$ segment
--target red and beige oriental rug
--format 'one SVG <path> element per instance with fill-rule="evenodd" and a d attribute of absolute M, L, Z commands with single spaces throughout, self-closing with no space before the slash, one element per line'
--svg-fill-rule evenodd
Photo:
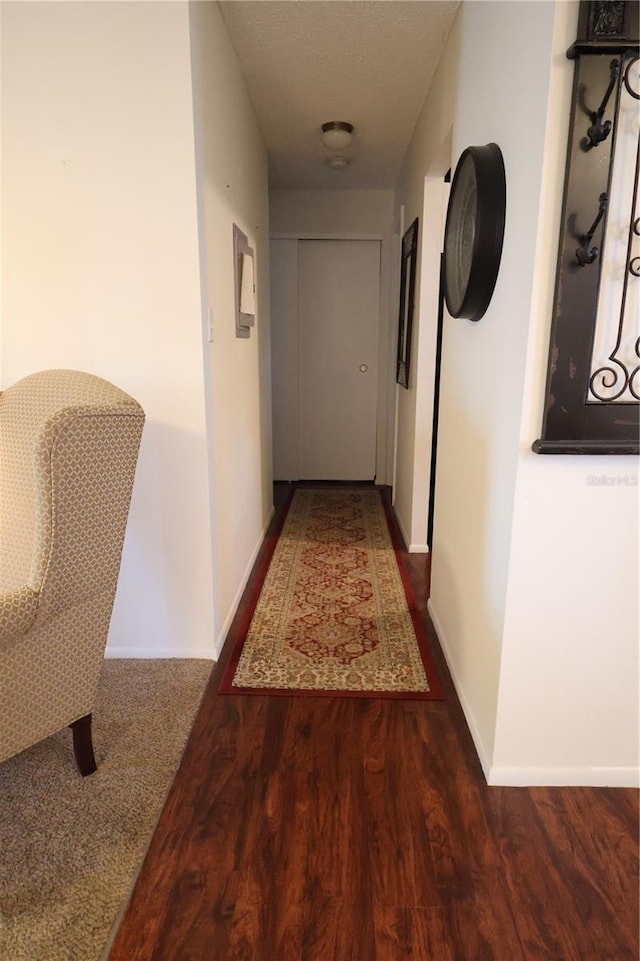
<path fill-rule="evenodd" d="M 295 491 L 270 560 L 266 558 L 264 580 L 247 615 L 248 627 L 237 639 L 218 690 L 226 694 L 299 694 L 440 699 L 441 695 L 400 552 L 394 524 L 379 490 L 371 488 L 300 488 Z"/>

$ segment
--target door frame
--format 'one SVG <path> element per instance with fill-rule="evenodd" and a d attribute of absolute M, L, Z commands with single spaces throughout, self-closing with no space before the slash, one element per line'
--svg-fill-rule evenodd
<path fill-rule="evenodd" d="M 431 432 L 433 428 L 433 414 L 440 283 L 440 258 L 444 233 L 448 184 L 443 179 L 450 165 L 450 136 L 444 142 L 430 170 L 423 178 L 420 203 L 407 209 L 407 220 L 417 212 L 421 217 L 418 257 L 419 269 L 419 291 L 416 298 L 418 311 L 414 318 L 414 342 L 412 350 L 412 367 L 415 372 L 411 378 L 409 389 L 397 388 L 398 404 L 395 436 L 397 465 L 393 491 L 393 506 L 407 549 L 412 553 L 428 553 L 427 533 L 432 464 L 431 451 Z"/>
<path fill-rule="evenodd" d="M 391 484 L 394 436 L 392 432 L 395 391 L 395 330 L 391 321 L 391 298 L 389 268 L 392 264 L 392 252 L 389 245 L 389 238 L 380 233 L 341 233 L 336 231 L 326 232 L 281 232 L 275 231 L 270 234 L 270 240 L 288 240 L 305 241 L 309 240 L 350 241 L 377 241 L 380 245 L 380 268 L 378 334 L 378 383 L 376 413 L 376 484 Z"/>
<path fill-rule="evenodd" d="M 431 457 L 427 527 L 427 547 L 431 553 L 433 547 L 433 529 L 435 510 L 435 495 L 439 412 L 442 341 L 445 307 L 444 284 L 444 254 L 443 249 L 440 254 L 440 269 L 438 315 L 437 324 L 433 409 L 431 444 Z M 443 177 L 445 184 L 451 184 L 451 168 Z M 448 199 L 445 187 L 445 198 Z"/>

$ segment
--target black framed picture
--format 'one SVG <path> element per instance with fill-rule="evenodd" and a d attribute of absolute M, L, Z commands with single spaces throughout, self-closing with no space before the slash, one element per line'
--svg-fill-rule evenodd
<path fill-rule="evenodd" d="M 403 236 L 402 246 L 400 289 L 396 379 L 397 383 L 405 388 L 409 387 L 410 361 L 416 273 L 417 265 L 418 227 L 419 220 L 416 218 Z"/>

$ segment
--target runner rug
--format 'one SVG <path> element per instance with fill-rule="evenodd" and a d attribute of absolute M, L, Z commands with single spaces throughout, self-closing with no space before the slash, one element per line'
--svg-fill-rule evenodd
<path fill-rule="evenodd" d="M 441 699 L 436 674 L 430 661 L 425 635 L 412 595 L 393 520 L 380 492 L 372 488 L 299 488 L 295 492 L 270 558 L 265 558 L 262 588 L 258 587 L 247 615 L 248 626 L 237 638 L 219 688 L 222 694 L 292 694 Z"/>

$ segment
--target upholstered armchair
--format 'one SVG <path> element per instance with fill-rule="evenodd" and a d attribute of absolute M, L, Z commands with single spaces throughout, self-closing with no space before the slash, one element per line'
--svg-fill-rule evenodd
<path fill-rule="evenodd" d="M 51 370 L 32 374 L 0 393 L 0 762 L 67 726 L 71 727 L 76 761 L 83 776 L 96 770 L 91 734 L 91 719 L 113 605 L 144 417 L 143 409 L 133 398 L 105 380 L 79 371 Z"/>

